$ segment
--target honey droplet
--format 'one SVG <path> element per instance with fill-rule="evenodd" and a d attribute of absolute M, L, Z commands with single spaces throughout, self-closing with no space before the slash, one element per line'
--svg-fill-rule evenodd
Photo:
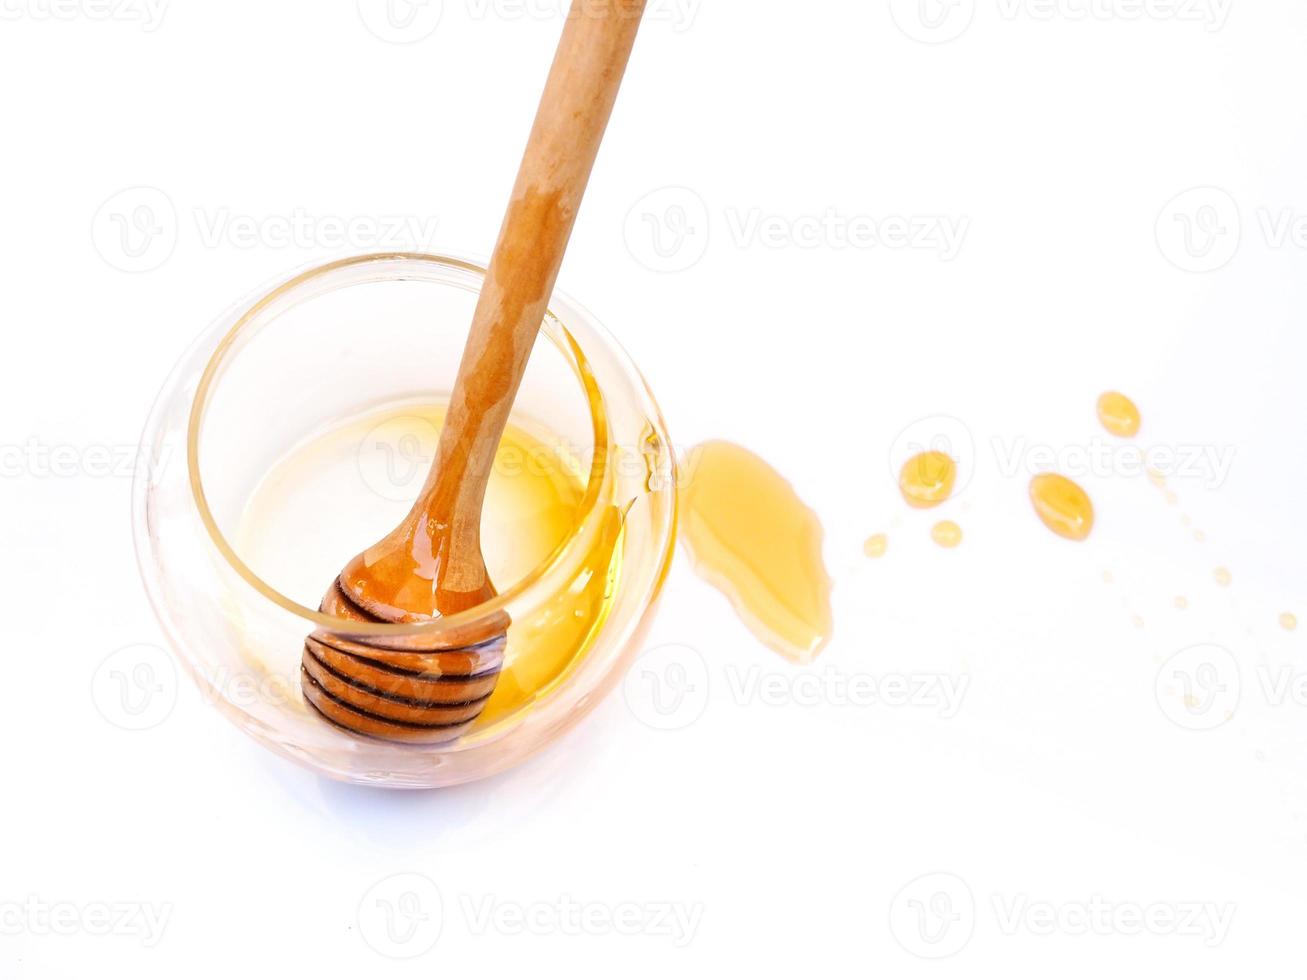
<path fill-rule="evenodd" d="M 1287 612 L 1281 615 L 1279 620 L 1281 627 L 1287 631 L 1293 631 L 1297 629 L 1298 624 L 1298 620 L 1295 614 Z"/>
<path fill-rule="evenodd" d="M 864 544 L 864 553 L 868 558 L 877 559 L 884 556 L 888 547 L 888 537 L 884 534 L 876 534 L 869 538 Z"/>
<path fill-rule="evenodd" d="M 1100 396 L 1097 405 L 1097 411 L 1100 422 L 1109 433 L 1124 438 L 1131 438 L 1138 434 L 1141 426 L 1141 417 L 1138 408 L 1130 398 L 1118 392 L 1107 392 Z"/>
<path fill-rule="evenodd" d="M 1222 567 L 1218 567 L 1214 572 L 1214 579 L 1217 585 L 1223 587 L 1228 587 L 1232 582 L 1232 574 L 1229 569 Z"/>
<path fill-rule="evenodd" d="M 1189 607 L 1189 602 L 1187 598 L 1183 596 L 1178 596 L 1174 599 L 1174 603 L 1177 609 L 1182 610 L 1187 610 Z"/>
<path fill-rule="evenodd" d="M 1054 533 L 1073 541 L 1083 541 L 1088 538 L 1093 528 L 1095 516 L 1092 503 L 1087 493 L 1075 482 L 1058 474 L 1046 473 L 1034 477 L 1030 483 L 1029 492 L 1032 503 L 1042 522 Z"/>
<path fill-rule="evenodd" d="M 914 456 L 905 463 L 900 474 L 900 487 L 902 494 L 909 505 L 922 509 L 934 507 L 949 499 L 953 491 L 957 473 L 956 464 L 952 458 L 940 451 L 927 451 Z"/>
<path fill-rule="evenodd" d="M 832 631 L 831 583 L 822 558 L 823 529 L 816 515 L 797 495 L 792 486 L 764 460 L 740 446 L 714 440 L 691 450 L 698 465 L 680 501 L 681 539 L 698 574 L 728 597 L 743 621 L 764 644 L 796 663 L 810 663 L 828 642 Z"/>
<path fill-rule="evenodd" d="M 946 520 L 934 525 L 931 534 L 933 541 L 941 547 L 950 549 L 958 547 L 962 543 L 963 533 L 959 525 L 952 521 Z"/>

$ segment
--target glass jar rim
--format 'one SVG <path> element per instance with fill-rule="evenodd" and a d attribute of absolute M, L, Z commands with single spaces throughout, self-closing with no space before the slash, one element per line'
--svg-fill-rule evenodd
<path fill-rule="evenodd" d="M 522 599 L 567 562 L 578 546 L 588 519 L 600 506 L 613 449 L 603 393 L 579 341 L 554 310 L 556 306 L 571 305 L 561 293 L 555 292 L 545 316 L 545 327 L 556 327 L 559 336 L 555 344 L 568 356 L 586 399 L 593 430 L 594 452 L 574 531 L 529 573 L 487 602 L 458 614 L 416 624 L 363 623 L 334 617 L 295 601 L 266 582 L 244 562 L 221 530 L 209 504 L 200 467 L 200 438 L 206 412 L 222 369 L 249 326 L 273 304 L 318 279 L 352 267 L 391 263 L 416 262 L 484 277 L 487 268 L 475 262 L 451 256 L 417 252 L 385 252 L 354 256 L 311 267 L 260 293 L 252 303 L 241 303 L 242 309 L 209 358 L 201 374 L 191 406 L 186 429 L 187 469 L 192 498 L 212 544 L 227 564 L 253 589 L 281 608 L 328 631 L 351 637 L 397 638 L 427 636 L 472 625 Z M 378 279 L 339 283 L 326 291 L 332 291 Z M 605 336 L 595 328 L 595 341 L 602 342 Z"/>

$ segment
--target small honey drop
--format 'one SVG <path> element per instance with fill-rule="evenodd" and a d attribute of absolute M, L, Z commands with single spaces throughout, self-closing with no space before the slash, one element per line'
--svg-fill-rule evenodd
<path fill-rule="evenodd" d="M 728 442 L 712 440 L 691 451 L 697 461 L 694 475 L 680 500 L 681 539 L 698 574 L 728 597 L 745 624 L 764 644 L 796 663 L 810 663 L 828 641 L 832 633 L 831 582 L 822 557 L 823 529 L 817 516 L 798 496 L 791 484 L 764 460 L 744 448 Z"/>
<path fill-rule="evenodd" d="M 1131 438 L 1138 434 L 1141 426 L 1141 418 L 1139 410 L 1132 400 L 1120 392 L 1107 392 L 1100 396 L 1097 405 L 1097 411 L 1100 422 L 1109 433 L 1124 438 Z"/>
<path fill-rule="evenodd" d="M 963 534 L 962 530 L 958 524 L 952 521 L 945 520 L 936 524 L 932 529 L 931 535 L 934 542 L 941 547 L 950 549 L 958 547 L 962 543 Z"/>
<path fill-rule="evenodd" d="M 1298 619 L 1296 615 L 1292 613 L 1286 612 L 1281 615 L 1279 620 L 1281 627 L 1287 631 L 1293 631 L 1297 629 L 1298 623 Z"/>
<path fill-rule="evenodd" d="M 916 508 L 923 509 L 935 507 L 949 499 L 953 491 L 957 473 L 956 462 L 945 453 L 938 451 L 927 451 L 914 456 L 905 463 L 900 473 L 900 490 L 907 503 Z"/>
<path fill-rule="evenodd" d="M 1073 541 L 1083 541 L 1088 538 L 1093 528 L 1095 517 L 1092 503 L 1087 493 L 1075 482 L 1059 474 L 1045 473 L 1032 478 L 1029 489 L 1030 498 L 1037 514 L 1046 527 L 1058 535 Z"/>
<path fill-rule="evenodd" d="M 1174 598 L 1174 603 L 1177 609 L 1182 610 L 1187 610 L 1189 607 L 1189 600 L 1183 596 L 1178 596 Z"/>
<path fill-rule="evenodd" d="M 1217 567 L 1214 572 L 1214 579 L 1217 585 L 1223 587 L 1228 587 L 1232 582 L 1232 574 L 1228 568 L 1222 567 Z"/>
<path fill-rule="evenodd" d="M 864 544 L 863 551 L 867 558 L 877 559 L 883 557 L 887 551 L 888 545 L 888 537 L 884 534 L 877 534 L 868 538 Z"/>

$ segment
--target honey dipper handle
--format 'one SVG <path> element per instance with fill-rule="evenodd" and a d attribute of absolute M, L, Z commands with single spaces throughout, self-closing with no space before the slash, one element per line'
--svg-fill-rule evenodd
<path fill-rule="evenodd" d="M 494 458 L 554 285 L 644 12 L 645 0 L 573 0 L 475 313 L 431 473 L 413 515 L 424 519 L 434 538 L 445 534 L 447 547 L 437 585 L 438 591 L 471 597 L 488 587 L 480 555 L 480 513 Z"/>

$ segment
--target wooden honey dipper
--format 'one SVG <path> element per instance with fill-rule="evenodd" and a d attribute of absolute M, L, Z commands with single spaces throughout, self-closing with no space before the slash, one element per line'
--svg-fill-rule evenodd
<path fill-rule="evenodd" d="M 472 609 L 497 595 L 483 560 L 480 538 L 481 512 L 494 458 L 553 288 L 644 11 L 646 0 L 573 0 L 477 306 L 430 474 L 413 509 L 395 531 L 350 561 L 330 587 L 320 607 L 323 613 L 354 622 L 419 624 Z M 496 686 L 506 645 L 509 616 L 502 612 L 450 634 L 367 639 L 321 628 L 306 639 L 300 674 L 306 700 L 331 722 L 354 733 L 407 743 L 440 744 L 458 737 L 473 725 Z"/>

